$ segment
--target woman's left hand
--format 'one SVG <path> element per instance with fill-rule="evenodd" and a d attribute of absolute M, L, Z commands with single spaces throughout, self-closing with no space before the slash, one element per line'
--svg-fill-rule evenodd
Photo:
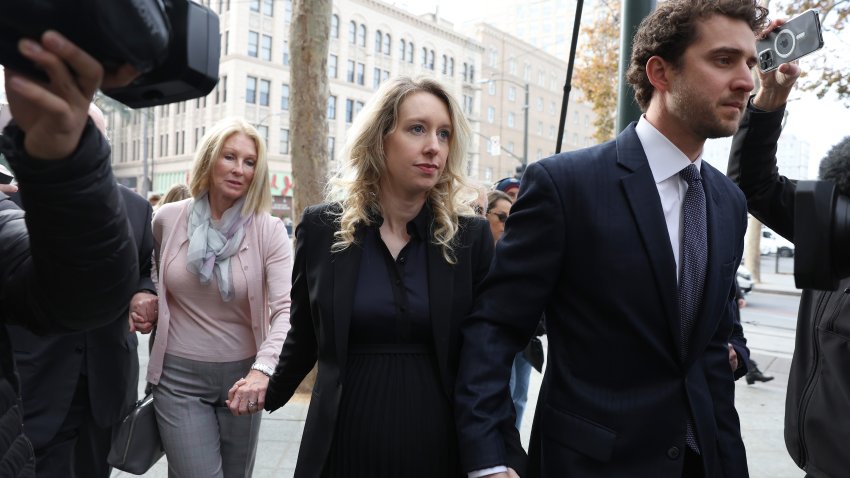
<path fill-rule="evenodd" d="M 257 370 L 251 370 L 246 377 L 238 380 L 228 392 L 228 399 L 226 403 L 231 412 L 235 416 L 239 416 L 250 415 L 262 411 L 264 407 L 265 396 L 269 381 L 269 377 Z"/>

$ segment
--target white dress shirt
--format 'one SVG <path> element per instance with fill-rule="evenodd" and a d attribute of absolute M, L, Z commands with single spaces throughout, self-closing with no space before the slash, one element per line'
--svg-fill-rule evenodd
<path fill-rule="evenodd" d="M 678 175 L 680 171 L 692 163 L 690 159 L 642 116 L 636 125 L 636 132 L 648 160 L 649 166 L 656 184 L 665 219 L 671 246 L 675 261 L 677 274 L 677 281 L 680 271 L 681 238 L 683 233 L 682 202 L 688 187 L 687 182 Z M 693 163 L 696 167 L 701 172 L 701 154 Z"/>

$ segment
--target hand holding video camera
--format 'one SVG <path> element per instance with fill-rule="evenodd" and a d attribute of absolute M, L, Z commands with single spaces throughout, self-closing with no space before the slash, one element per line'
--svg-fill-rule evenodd
<path fill-rule="evenodd" d="M 18 45 L 20 54 L 31 61 L 47 74 L 49 82 L 42 83 L 9 69 L 5 70 L 6 91 L 12 115 L 17 123 L 26 134 L 24 146 L 29 155 L 42 159 L 59 159 L 69 156 L 76 148 L 87 121 L 89 105 L 100 84 L 116 86 L 127 85 L 138 73 L 128 65 L 120 67 L 106 78 L 99 62 L 55 31 L 46 31 L 39 42 L 27 39 L 21 39 Z"/>

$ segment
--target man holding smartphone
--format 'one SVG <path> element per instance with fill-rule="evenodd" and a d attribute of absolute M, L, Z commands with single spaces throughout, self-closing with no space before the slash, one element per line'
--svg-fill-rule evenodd
<path fill-rule="evenodd" d="M 835 291 L 803 290 L 799 310 L 794 352 L 788 382 L 785 417 L 785 441 L 788 452 L 797 465 L 813 478 L 845 476 L 850 468 L 850 456 L 847 452 L 847 445 L 850 441 L 850 378 L 850 356 L 847 345 L 850 334 L 850 301 L 846 300 L 850 286 L 850 278 L 843 278 Z M 732 145 L 727 175 L 738 184 L 747 197 L 749 212 L 779 234 L 791 240 L 795 238 L 795 204 L 796 182 L 778 174 L 776 156 L 778 139 L 781 134 L 786 102 L 801 71 L 797 64 L 785 63 L 769 73 L 760 72 L 761 88 L 750 101 Z M 767 28 L 771 31 L 784 23 L 777 19 Z"/>

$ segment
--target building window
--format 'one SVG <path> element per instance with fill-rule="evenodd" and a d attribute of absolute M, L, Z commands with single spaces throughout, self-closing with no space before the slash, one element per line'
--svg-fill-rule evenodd
<path fill-rule="evenodd" d="M 404 39 L 400 39 L 400 58 L 402 62 L 405 61 L 406 55 L 406 47 L 407 43 Z"/>
<path fill-rule="evenodd" d="M 365 64 L 361 63 L 357 63 L 357 84 L 361 85 L 365 85 Z"/>
<path fill-rule="evenodd" d="M 494 107 L 490 106 L 489 106 L 487 110 L 487 119 L 488 123 L 493 123 L 495 118 L 495 111 Z"/>
<path fill-rule="evenodd" d="M 327 139 L 327 143 L 328 155 L 329 160 L 332 161 L 335 159 L 335 138 L 331 136 L 330 135 Z"/>
<path fill-rule="evenodd" d="M 509 112 L 508 114 L 507 121 L 507 126 L 513 128 L 515 125 L 515 116 L 513 112 Z"/>
<path fill-rule="evenodd" d="M 289 129 L 280 129 L 280 135 L 279 148 L 280 154 L 289 154 L 290 142 L 290 137 L 289 133 L 290 133 Z"/>
<path fill-rule="evenodd" d="M 391 35 L 388 33 L 384 35 L 383 44 L 383 51 L 384 55 L 390 56 L 391 54 Z"/>
<path fill-rule="evenodd" d="M 272 37 L 267 35 L 263 35 L 261 45 L 261 59 L 267 61 L 271 61 Z"/>
<path fill-rule="evenodd" d="M 442 55 L 441 60 L 441 74 L 446 75 L 448 71 L 448 60 L 446 55 Z"/>
<path fill-rule="evenodd" d="M 248 40 L 248 48 L 247 52 L 248 56 L 254 57 L 258 57 L 258 52 L 259 34 L 253 31 L 249 31 Z"/>
<path fill-rule="evenodd" d="M 336 103 L 337 97 L 333 95 L 328 96 L 327 109 L 327 119 L 336 119 Z"/>
<path fill-rule="evenodd" d="M 427 68 L 428 60 L 428 51 L 426 47 L 422 47 L 421 52 L 421 65 L 423 68 Z"/>
<path fill-rule="evenodd" d="M 260 0 L 250 0 L 250 10 L 254 12 L 259 12 L 260 10 Z"/>
<path fill-rule="evenodd" d="M 290 93 L 290 86 L 287 84 L 282 84 L 281 89 L 281 101 L 280 106 L 281 110 L 285 111 L 289 111 Z"/>
<path fill-rule="evenodd" d="M 464 108 L 464 112 L 468 115 L 472 115 L 473 113 L 474 98 L 470 95 L 463 95 Z"/>
<path fill-rule="evenodd" d="M 355 75 L 355 62 L 352 60 L 348 60 L 347 63 L 347 76 L 346 78 L 349 83 L 354 83 Z"/>
<path fill-rule="evenodd" d="M 489 64 L 492 68 L 493 67 L 497 66 L 498 58 L 498 53 L 496 50 L 492 49 L 489 52 Z"/>
<path fill-rule="evenodd" d="M 249 76 L 247 78 L 246 92 L 246 96 L 245 101 L 249 104 L 256 104 L 256 98 L 257 78 Z"/>
<path fill-rule="evenodd" d="M 335 14 L 332 14 L 331 19 L 330 32 L 331 38 L 339 38 L 339 16 Z"/>
<path fill-rule="evenodd" d="M 507 97 L 509 101 L 514 102 L 516 99 L 516 88 L 513 86 L 508 86 L 508 92 Z"/>
<path fill-rule="evenodd" d="M 381 31 L 382 30 L 376 30 L 375 35 L 375 43 L 374 48 L 376 53 L 381 53 L 382 51 L 383 39 L 383 35 Z"/>
<path fill-rule="evenodd" d="M 496 94 L 496 86 L 495 81 L 492 81 L 492 80 L 488 82 L 488 94 L 492 96 Z"/>
<path fill-rule="evenodd" d="M 221 77 L 220 84 L 221 88 L 222 98 L 221 102 L 226 104 L 227 96 L 227 77 L 226 75 Z"/>
<path fill-rule="evenodd" d="M 452 77 L 454 76 L 454 68 L 455 64 L 454 59 L 452 56 L 449 60 L 449 76 Z"/>
<path fill-rule="evenodd" d="M 373 73 L 373 89 L 377 89 L 380 85 L 381 81 L 381 69 L 379 68 L 374 68 Z"/>
<path fill-rule="evenodd" d="M 273 15 L 273 0 L 262 0 L 262 12 L 264 15 L 271 16 Z M 287 2 L 290 3 L 290 7 L 291 5 L 291 0 L 287 0 Z"/>
<path fill-rule="evenodd" d="M 289 66 L 290 62 L 290 52 L 288 44 L 288 39 L 284 40 L 282 50 L 282 64 L 285 66 Z"/>
<path fill-rule="evenodd" d="M 361 111 L 364 106 L 364 103 L 360 101 L 356 101 L 354 107 L 354 115 L 356 116 Z"/>
<path fill-rule="evenodd" d="M 508 60 L 508 69 L 510 74 L 515 75 L 516 73 L 516 60 L 512 58 Z"/>
<path fill-rule="evenodd" d="M 257 125 L 256 128 L 259 134 L 259 135 L 262 139 L 264 144 L 268 145 L 268 126 L 264 125 Z"/>
<path fill-rule="evenodd" d="M 388 80 L 390 76 L 390 71 L 386 70 L 384 70 L 382 76 L 382 82 L 383 82 Z"/>
<path fill-rule="evenodd" d="M 260 106 L 269 106 L 270 100 L 270 80 L 260 80 L 259 98 L 259 102 Z"/>
<path fill-rule="evenodd" d="M 356 40 L 357 26 L 355 22 L 350 20 L 349 24 L 348 39 L 349 43 L 354 44 L 356 44 Z"/>
<path fill-rule="evenodd" d="M 414 44 L 411 40 L 407 45 L 407 53 L 408 63 L 413 64 L 414 60 L 414 53 L 415 49 Z"/>
<path fill-rule="evenodd" d="M 351 99 L 346 99 L 346 105 L 345 120 L 348 124 L 352 123 L 354 115 L 354 101 Z"/>
<path fill-rule="evenodd" d="M 291 0 L 284 0 L 284 19 L 286 23 L 291 23 L 293 6 L 293 1 Z"/>
<path fill-rule="evenodd" d="M 225 31 L 224 36 L 224 41 L 223 50 L 225 55 L 229 54 L 229 31 Z"/>
<path fill-rule="evenodd" d="M 358 42 L 360 46 L 365 47 L 366 47 L 366 42 L 367 30 L 365 25 L 361 24 L 359 27 L 357 37 Z"/>
<path fill-rule="evenodd" d="M 337 78 L 338 70 L 338 59 L 337 55 L 333 54 L 329 54 L 328 63 L 328 76 L 333 79 Z"/>
<path fill-rule="evenodd" d="M 530 65 L 526 63 L 524 67 L 523 79 L 527 82 L 529 82 L 531 77 L 531 65 Z"/>
<path fill-rule="evenodd" d="M 537 110 L 542 112 L 544 108 L 544 101 L 542 97 L 538 97 L 537 102 Z"/>

